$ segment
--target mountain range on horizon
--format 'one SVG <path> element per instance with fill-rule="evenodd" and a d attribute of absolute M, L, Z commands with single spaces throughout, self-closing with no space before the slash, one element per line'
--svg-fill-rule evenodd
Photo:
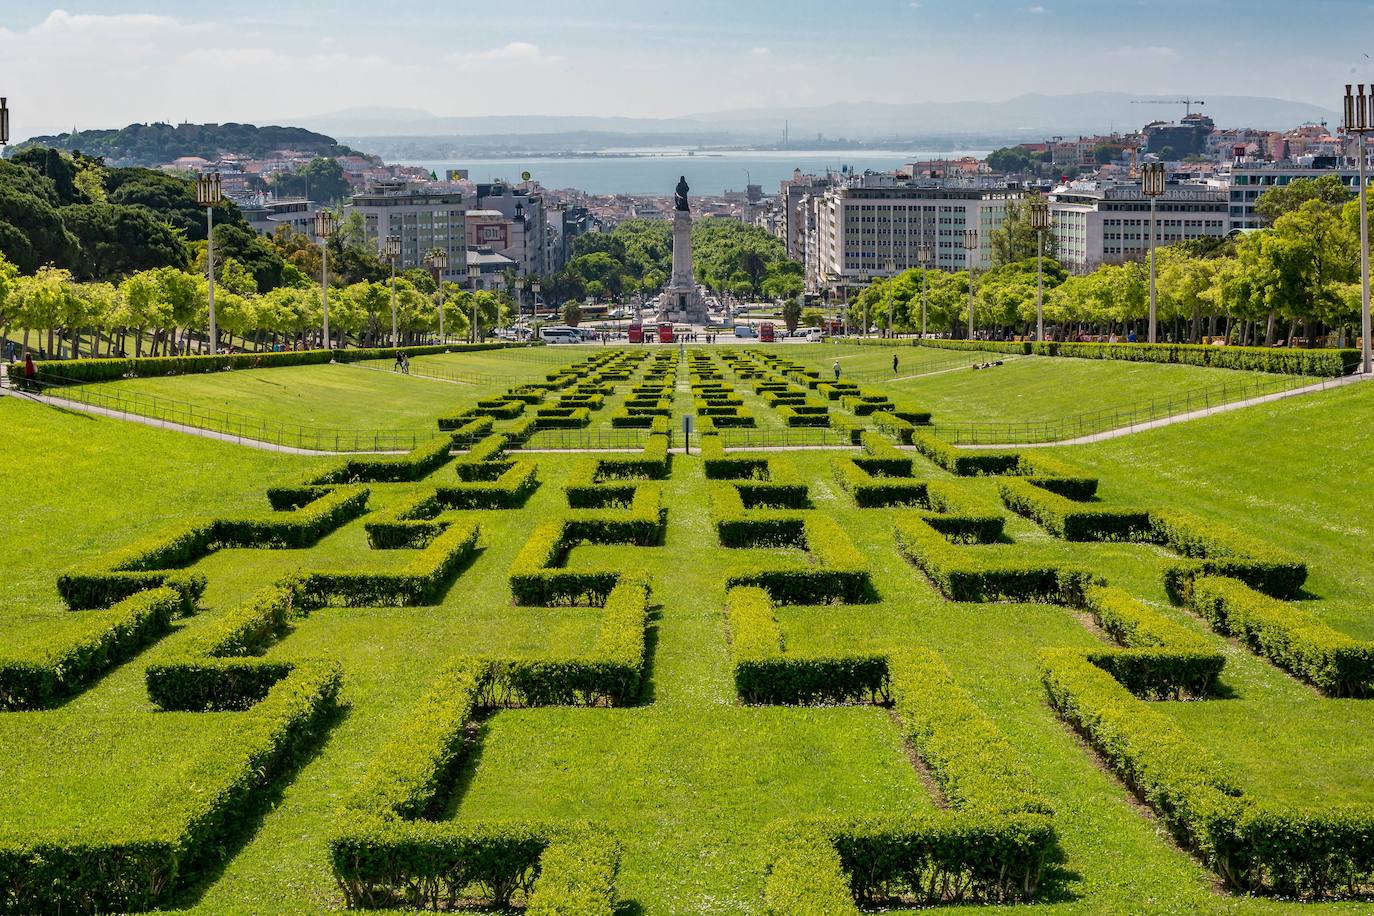
<path fill-rule="evenodd" d="M 350 140 L 372 137 L 512 136 L 545 134 L 710 135 L 715 142 L 724 136 L 740 143 L 777 143 L 786 129 L 794 140 L 819 134 L 865 141 L 912 136 L 1044 137 L 1131 131 L 1154 120 L 1178 120 L 1186 107 L 1171 96 L 1102 92 L 1065 95 L 1029 93 L 1001 101 L 883 103 L 879 102 L 840 102 L 808 107 L 762 107 L 705 112 L 661 118 L 538 115 L 439 116 L 416 108 L 361 107 L 283 121 Z M 1206 97 L 1205 104 L 1192 108 L 1213 118 L 1219 128 L 1287 129 L 1308 122 L 1337 121 L 1337 111 L 1309 103 L 1266 97 L 1224 95 Z"/>

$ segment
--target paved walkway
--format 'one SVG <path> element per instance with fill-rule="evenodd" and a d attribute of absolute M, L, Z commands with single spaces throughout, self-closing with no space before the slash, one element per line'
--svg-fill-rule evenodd
<path fill-rule="evenodd" d="M 329 456 L 353 454 L 405 454 L 405 451 L 383 451 L 337 452 L 299 448 L 186 425 L 55 397 L 18 391 L 12 388 L 0 388 L 0 396 L 14 397 L 64 410 L 79 412 L 132 422 L 209 439 L 237 444 L 261 450 L 287 454 L 310 456 Z"/>
<path fill-rule="evenodd" d="M 959 444 L 959 448 L 974 449 L 1020 449 L 1067 446 L 1089 444 L 1118 438 L 1150 430 L 1297 396 L 1338 388 L 1372 380 L 1374 376 L 1355 374 L 1333 379 L 1326 379 L 1312 384 L 1147 421 L 1143 421 L 1118 428 L 1068 439 L 1049 442 L 1022 443 Z"/>

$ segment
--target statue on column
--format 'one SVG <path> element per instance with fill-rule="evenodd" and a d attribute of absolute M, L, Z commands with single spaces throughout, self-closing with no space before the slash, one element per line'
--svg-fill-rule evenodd
<path fill-rule="evenodd" d="M 684 176 L 680 176 L 679 182 L 676 184 L 674 199 L 676 210 L 685 212 L 689 211 L 688 198 L 689 187 Z"/>

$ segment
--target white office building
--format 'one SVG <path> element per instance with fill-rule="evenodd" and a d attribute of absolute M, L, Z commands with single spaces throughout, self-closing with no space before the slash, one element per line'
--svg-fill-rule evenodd
<path fill-rule="evenodd" d="M 1356 162 L 1345 162 L 1334 157 L 1309 157 L 1292 162 L 1234 161 L 1212 181 L 1214 186 L 1225 191 L 1228 197 L 1228 215 L 1231 229 L 1255 229 L 1264 227 L 1265 222 L 1255 210 L 1256 201 L 1268 188 L 1285 186 L 1297 179 L 1314 179 L 1327 174 L 1337 175 L 1353 194 L 1358 192 L 1358 167 Z"/>
<path fill-rule="evenodd" d="M 1025 196 L 1021 189 L 988 179 L 917 179 L 870 173 L 804 198 L 805 223 L 800 244 L 808 291 L 815 292 L 828 288 L 841 293 L 865 284 L 871 278 L 889 275 L 889 263 L 897 273 L 921 265 L 921 245 L 929 245 L 931 267 L 949 271 L 991 267 L 991 236 L 1004 222 L 1008 202 Z M 972 253 L 965 249 L 965 229 L 976 227 L 978 246 Z"/>
<path fill-rule="evenodd" d="M 1135 182 L 1118 184 L 1094 181 L 1078 181 L 1056 188 L 1049 196 L 1052 231 L 1058 246 L 1059 261 L 1073 273 L 1087 273 L 1102 265 L 1144 260 L 1148 255 L 1150 203 Z M 1226 193 L 1201 185 L 1171 185 L 1157 202 L 1156 245 L 1161 246 L 1205 236 L 1223 237 L 1229 229 Z"/>
<path fill-rule="evenodd" d="M 353 195 L 351 208 L 362 215 L 367 238 L 375 244 L 380 256 L 390 235 L 399 236 L 401 253 L 397 268 L 402 270 L 425 266 L 424 258 L 433 249 L 441 249 L 448 253 L 448 268 L 444 275 L 446 280 L 461 281 L 466 277 L 466 254 L 465 207 L 463 194 L 455 189 L 432 189 L 423 184 L 400 181 L 380 183 L 364 193 Z"/>

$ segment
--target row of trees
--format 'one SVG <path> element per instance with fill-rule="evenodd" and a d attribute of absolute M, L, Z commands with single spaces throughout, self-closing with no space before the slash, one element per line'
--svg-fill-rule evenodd
<path fill-rule="evenodd" d="M 51 356 L 167 355 L 207 350 L 208 284 L 204 275 L 166 267 L 137 272 L 118 283 L 77 281 L 66 269 L 45 267 L 26 277 L 0 256 L 0 335 L 19 343 L 24 350 L 43 348 Z M 260 349 L 280 345 L 302 347 L 322 345 L 323 302 L 320 287 L 280 287 L 259 295 L 251 273 L 231 258 L 219 272 L 215 299 L 220 348 Z M 392 296 L 389 282 L 363 281 L 330 288 L 329 313 L 332 346 L 381 345 L 390 337 Z M 439 297 L 432 281 L 399 276 L 396 283 L 396 320 L 403 342 L 413 343 L 434 337 L 439 328 Z M 511 308 L 506 295 L 488 291 L 471 292 L 445 282 L 443 300 L 445 336 L 459 339 L 468 334 L 474 303 L 481 328 L 488 329 L 507 320 Z"/>
<path fill-rule="evenodd" d="M 552 278 L 546 288 L 554 300 L 621 298 L 641 293 L 653 294 L 667 284 L 671 271 L 671 223 L 657 220 L 629 220 L 615 227 L 611 232 L 587 234 L 576 239 L 573 255 L 566 267 Z M 780 241 L 762 229 L 724 218 L 706 218 L 694 222 L 692 236 L 694 269 L 697 281 L 718 293 L 727 293 L 740 297 L 786 298 L 800 294 L 803 286 L 802 266 L 789 259 Z"/>
<path fill-rule="evenodd" d="M 1350 341 L 1360 310 L 1358 204 L 1334 175 L 1267 191 L 1257 207 L 1271 222 L 1270 227 L 1230 239 L 1200 238 L 1156 250 L 1157 310 L 1163 334 L 1177 341 L 1199 341 L 1205 336 L 1224 336 L 1236 343 L 1272 345 L 1277 340 L 1316 342 L 1330 335 L 1337 344 Z M 1046 323 L 1066 332 L 1142 334 L 1148 311 L 1148 272 L 1144 263 L 1106 264 L 1085 275 L 1070 275 L 1054 257 L 1053 239 L 1047 239 L 1044 280 Z M 1032 334 L 1035 320 L 1036 282 L 1035 237 L 1025 224 L 1024 212 L 1014 207 L 1003 230 L 993 240 L 995 267 L 974 278 L 974 322 L 980 332 L 995 334 Z M 872 325 L 888 328 L 888 303 L 891 298 L 892 326 L 899 331 L 920 330 L 921 290 L 925 288 L 927 330 L 962 334 L 968 318 L 969 274 L 913 269 L 889 280 L 879 280 L 854 295 L 848 303 L 850 320 L 859 327 L 866 312 Z"/>

